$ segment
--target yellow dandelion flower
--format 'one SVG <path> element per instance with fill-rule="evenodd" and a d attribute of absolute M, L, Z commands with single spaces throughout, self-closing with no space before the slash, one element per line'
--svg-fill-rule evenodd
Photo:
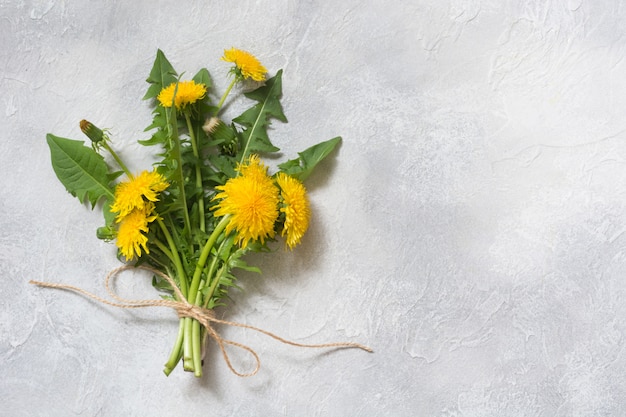
<path fill-rule="evenodd" d="M 111 207 L 111 211 L 117 214 L 118 222 L 135 209 L 143 209 L 148 201 L 152 202 L 157 201 L 157 193 L 164 191 L 169 185 L 165 180 L 163 176 L 156 172 L 143 171 L 139 175 L 118 184 L 115 190 L 115 197 L 114 202 Z"/>
<path fill-rule="evenodd" d="M 276 179 L 276 181 L 281 191 L 282 202 L 280 211 L 285 214 L 285 219 L 282 234 L 283 236 L 287 235 L 286 242 L 291 249 L 298 244 L 308 228 L 310 217 L 310 209 L 304 185 L 297 179 L 283 173 L 279 173 Z"/>
<path fill-rule="evenodd" d="M 199 84 L 192 80 L 190 81 L 186 81 L 178 82 L 178 88 L 176 82 L 161 90 L 157 98 L 163 107 L 171 107 L 174 100 L 175 108 L 179 110 L 190 104 L 192 104 L 201 99 L 205 96 L 207 89 L 204 84 Z"/>
<path fill-rule="evenodd" d="M 249 158 L 248 164 L 241 164 L 238 168 L 240 175 L 227 181 L 224 185 L 215 188 L 222 191 L 213 198 L 221 200 L 214 208 L 216 217 L 231 215 L 230 220 L 225 230 L 227 234 L 236 229 L 239 244 L 245 248 L 250 241 L 259 240 L 263 243 L 267 237 L 274 237 L 274 225 L 278 215 L 279 190 L 267 173 L 267 168 L 262 164 L 257 155 Z"/>
<path fill-rule="evenodd" d="M 248 162 L 237 166 L 237 170 L 240 175 L 255 179 L 261 181 L 268 177 L 267 172 L 267 168 L 261 161 L 258 155 L 253 154 L 248 157 Z"/>
<path fill-rule="evenodd" d="M 231 62 L 235 64 L 235 68 L 233 70 L 237 76 L 241 76 L 245 79 L 251 78 L 255 81 L 264 81 L 267 71 L 267 70 L 255 56 L 245 51 L 234 48 L 229 49 L 231 50 L 225 50 L 222 60 L 227 62 Z"/>
<path fill-rule="evenodd" d="M 147 246 L 148 238 L 144 233 L 148 233 L 148 224 L 158 217 L 153 214 L 154 206 L 152 203 L 148 203 L 141 209 L 135 209 L 122 218 L 117 235 L 116 244 L 123 256 L 128 260 L 141 256 L 142 248 L 145 253 L 150 253 Z"/>

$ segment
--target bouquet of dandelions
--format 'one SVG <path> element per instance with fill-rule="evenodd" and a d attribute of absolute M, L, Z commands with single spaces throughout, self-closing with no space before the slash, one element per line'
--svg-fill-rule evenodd
<path fill-rule="evenodd" d="M 240 376 L 252 375 L 259 369 L 258 355 L 247 346 L 221 338 L 210 323 L 224 323 L 257 330 L 290 344 L 309 347 L 366 347 L 353 343 L 306 345 L 287 341 L 269 332 L 250 326 L 216 319 L 211 310 L 223 303 L 229 289 L 235 285 L 234 268 L 260 272 L 256 267 L 247 265 L 243 258 L 247 252 L 268 251 L 268 243 L 281 234 L 289 248 L 297 246 L 309 226 L 310 209 L 303 181 L 310 175 L 315 166 L 333 150 L 342 138 L 338 137 L 308 148 L 297 157 L 279 165 L 277 173 L 271 174 L 258 155 L 276 153 L 279 149 L 269 141 L 267 128 L 272 118 L 287 122 L 280 103 L 282 70 L 267 80 L 265 67 L 250 53 L 233 48 L 225 51 L 222 60 L 232 63 L 232 81 L 216 105 L 210 99 L 212 83 L 209 71 L 203 68 L 190 80 L 183 81 L 159 49 L 148 80 L 149 87 L 143 99 L 154 100 L 153 122 L 144 130 L 152 132 L 152 136 L 140 144 L 160 147 L 160 160 L 154 163 L 154 169 L 131 173 L 114 149 L 107 132 L 84 120 L 80 122 L 81 131 L 91 140 L 91 148 L 81 142 L 47 134 L 54 171 L 67 190 L 82 202 L 88 200 L 93 207 L 102 202 L 105 225 L 97 230 L 97 238 L 116 242 L 118 253 L 130 265 L 150 270 L 153 274 L 153 286 L 167 294 L 156 300 L 125 300 L 110 291 L 108 276 L 106 283 L 107 290 L 117 301 L 109 301 L 72 286 L 33 282 L 38 285 L 74 290 L 112 305 L 129 308 L 159 305 L 175 308 L 180 316 L 179 332 L 164 371 L 167 376 L 182 359 L 184 369 L 200 377 L 207 335 L 216 340 L 230 369 Z M 220 112 L 233 87 L 239 84 L 255 88 L 244 94 L 254 105 L 229 122 L 219 119 Z M 254 372 L 243 374 L 234 370 L 224 349 L 225 343 L 245 349 L 255 357 L 258 366 Z M 103 156 L 107 152 L 116 163 L 111 167 Z"/>

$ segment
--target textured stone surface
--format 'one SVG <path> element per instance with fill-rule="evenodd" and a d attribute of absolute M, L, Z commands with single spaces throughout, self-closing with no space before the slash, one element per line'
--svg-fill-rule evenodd
<path fill-rule="evenodd" d="M 626 414 L 625 304 L 626 80 L 626 10 L 620 0 L 500 1 L 445 0 L 387 1 L 236 1 L 153 2 L 149 0 L 94 2 L 0 0 L 0 110 L 3 138 L 0 142 L 0 230 L 0 393 L 3 416 L 233 415 L 470 416 L 602 416 Z M 210 67 L 220 93 L 227 86 L 226 65 L 218 61 L 223 49 L 233 46 L 253 51 L 272 72 L 284 67 L 284 107 L 290 124 L 275 123 L 272 138 L 288 158 L 312 143 L 340 135 L 345 139 L 339 151 L 308 182 L 315 215 L 310 232 L 297 250 L 249 259 L 263 268 L 263 276 L 242 274 L 224 318 L 258 325 L 304 343 L 353 339 L 373 346 L 375 354 L 353 351 L 319 352 L 288 347 L 241 329 L 221 328 L 225 336 L 255 346 L 264 364 L 258 376 L 242 380 L 230 373 L 213 345 L 201 380 L 177 370 L 167 379 L 161 373 L 178 325 L 170 310 L 124 311 L 103 306 L 70 293 L 33 288 L 28 279 L 68 282 L 101 293 L 102 276 L 117 265 L 113 247 L 94 238 L 101 215 L 82 206 L 65 191 L 51 170 L 45 133 L 79 138 L 78 121 L 84 117 L 109 128 L 133 170 L 149 167 L 153 157 L 137 144 L 150 120 L 150 106 L 141 100 L 155 51 L 160 47 L 179 71 Z M 145 275 L 127 276 L 119 288 L 126 295 L 153 297 Z M 242 102 L 235 100 L 227 113 L 232 115 Z M 239 366 L 252 364 L 240 355 Z"/>

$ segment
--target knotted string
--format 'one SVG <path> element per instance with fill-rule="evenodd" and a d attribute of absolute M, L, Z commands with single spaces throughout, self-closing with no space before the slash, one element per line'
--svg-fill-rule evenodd
<path fill-rule="evenodd" d="M 43 287 L 70 290 L 107 305 L 127 309 L 149 307 L 166 307 L 174 309 L 180 318 L 187 317 L 197 320 L 206 330 L 208 335 L 214 339 L 220 348 L 224 360 L 231 371 L 241 377 L 253 376 L 259 371 L 261 364 L 258 354 L 248 346 L 234 341 L 222 338 L 218 332 L 213 328 L 212 323 L 228 325 L 257 331 L 285 344 L 306 348 L 358 348 L 372 353 L 372 348 L 353 342 L 344 342 L 317 344 L 303 344 L 287 340 L 271 332 L 253 326 L 235 322 L 217 319 L 213 311 L 190 303 L 185 298 L 171 277 L 164 273 L 150 267 L 123 265 L 109 272 L 105 279 L 105 287 L 107 292 L 116 302 L 108 300 L 73 285 L 44 282 L 32 280 L 28 283 Z M 164 279 L 171 285 L 178 300 L 156 299 L 142 300 L 126 299 L 119 296 L 111 289 L 110 283 L 119 273 L 131 269 L 142 269 L 157 275 Z M 240 373 L 233 366 L 224 345 L 230 345 L 247 351 L 255 358 L 256 368 L 250 373 Z"/>

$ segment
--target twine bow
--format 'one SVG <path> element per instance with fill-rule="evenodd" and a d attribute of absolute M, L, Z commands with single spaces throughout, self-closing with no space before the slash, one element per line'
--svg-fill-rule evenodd
<path fill-rule="evenodd" d="M 32 280 L 28 282 L 41 287 L 61 289 L 72 291 L 107 305 L 127 309 L 149 307 L 168 307 L 174 309 L 180 318 L 187 317 L 197 320 L 206 330 L 208 335 L 212 337 L 218 345 L 225 361 L 230 370 L 238 376 L 243 377 L 253 376 L 259 371 L 261 364 L 259 356 L 254 349 L 246 345 L 230 340 L 222 338 L 218 332 L 213 328 L 212 323 L 221 324 L 249 329 L 262 333 L 276 340 L 289 345 L 306 348 L 356 348 L 371 352 L 372 348 L 353 342 L 344 342 L 317 344 L 303 344 L 287 340 L 273 333 L 257 327 L 236 322 L 217 319 L 213 311 L 190 303 L 185 298 L 171 277 L 164 273 L 149 267 L 124 265 L 109 272 L 105 279 L 105 287 L 108 293 L 116 302 L 108 300 L 73 285 L 53 283 Z M 112 279 L 122 272 L 130 269 L 141 269 L 154 273 L 167 281 L 174 290 L 176 297 L 179 301 L 162 299 L 136 300 L 121 298 L 111 288 L 110 283 Z M 252 372 L 246 373 L 238 372 L 233 366 L 224 345 L 230 345 L 247 351 L 255 358 L 256 366 Z"/>

